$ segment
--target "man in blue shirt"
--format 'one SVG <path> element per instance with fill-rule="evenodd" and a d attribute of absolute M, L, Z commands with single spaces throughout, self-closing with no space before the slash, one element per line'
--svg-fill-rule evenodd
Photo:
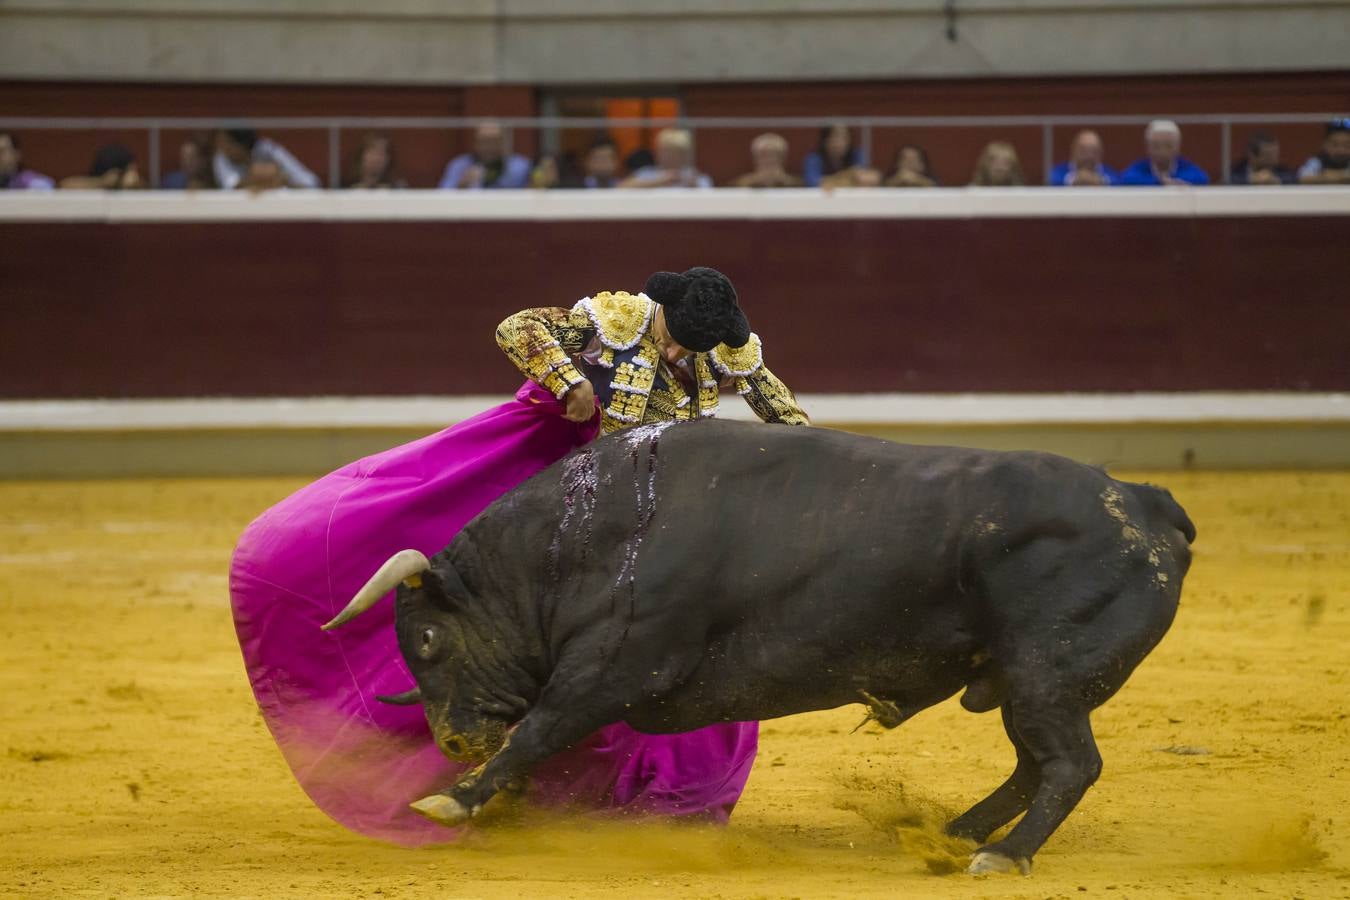
<path fill-rule="evenodd" d="M 1120 184 L 1120 175 L 1102 163 L 1103 153 L 1103 144 L 1097 133 L 1090 130 L 1083 130 L 1076 135 L 1071 145 L 1069 161 L 1056 166 L 1052 169 L 1049 185 L 1054 186 L 1110 186 Z"/>
<path fill-rule="evenodd" d="M 1122 184 L 1137 186 L 1180 185 L 1209 185 L 1209 177 L 1204 171 L 1193 163 L 1180 156 L 1181 132 L 1177 124 L 1169 120 L 1153 120 L 1147 127 L 1145 133 L 1147 156 L 1133 164 L 1122 173 Z"/>
<path fill-rule="evenodd" d="M 489 122 L 479 125 L 474 131 L 474 151 L 457 156 L 449 162 L 439 183 L 440 189 L 492 189 L 523 188 L 528 185 L 532 168 L 530 161 L 524 156 L 505 153 L 505 136 L 501 124 Z"/>

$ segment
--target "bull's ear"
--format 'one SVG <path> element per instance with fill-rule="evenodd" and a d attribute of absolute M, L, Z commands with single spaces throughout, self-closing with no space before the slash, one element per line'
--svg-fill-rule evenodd
<path fill-rule="evenodd" d="M 467 596 L 467 589 L 455 568 L 447 563 L 441 562 L 422 573 L 422 585 L 425 596 L 434 603 L 447 611 L 453 611 L 459 602 Z"/>

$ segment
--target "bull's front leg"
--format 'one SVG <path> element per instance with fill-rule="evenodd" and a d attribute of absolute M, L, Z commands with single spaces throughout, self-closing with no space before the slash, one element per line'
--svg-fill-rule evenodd
<path fill-rule="evenodd" d="M 535 766 L 552 756 L 576 744 L 597 730 L 622 718 L 625 703 L 597 690 L 554 689 L 552 683 L 534 707 L 527 712 L 499 750 L 485 763 L 465 775 L 452 787 L 414 802 L 410 808 L 429 819 L 448 826 L 460 825 L 472 818 L 497 793 L 524 779 Z"/>

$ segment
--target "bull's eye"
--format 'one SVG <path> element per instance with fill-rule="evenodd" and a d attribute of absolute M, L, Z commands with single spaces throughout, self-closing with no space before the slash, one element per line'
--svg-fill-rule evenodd
<path fill-rule="evenodd" d="M 435 638 L 435 631 L 431 628 L 427 628 L 422 631 L 419 650 L 420 654 L 424 656 L 428 655 L 432 649 Z"/>

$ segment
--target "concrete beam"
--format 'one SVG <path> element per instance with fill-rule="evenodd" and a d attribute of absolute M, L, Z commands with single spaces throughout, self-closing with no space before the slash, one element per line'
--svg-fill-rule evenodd
<path fill-rule="evenodd" d="M 614 0 L 387 0 L 377 5 L 351 0 L 82 0 L 0 0 L 0 78 L 152 81 L 589 84 L 730 80 L 911 78 L 922 77 L 1343 69 L 1350 40 L 1350 4 L 1333 0 L 1184 0 L 958 0 L 952 20 L 934 0 L 702 0 L 645 4 Z"/>

